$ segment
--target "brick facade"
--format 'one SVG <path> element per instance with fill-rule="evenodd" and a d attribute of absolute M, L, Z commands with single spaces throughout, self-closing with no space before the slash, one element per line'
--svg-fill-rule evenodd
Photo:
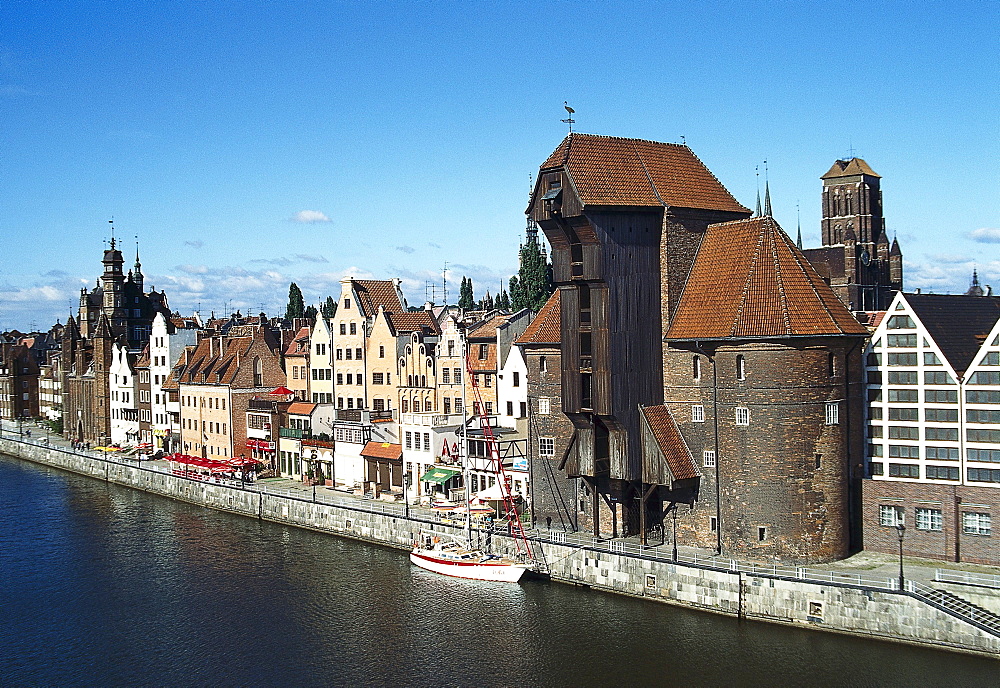
<path fill-rule="evenodd" d="M 881 524 L 880 512 L 882 507 L 888 506 L 903 509 L 905 529 L 903 555 L 953 561 L 1000 565 L 1000 490 L 991 488 L 865 479 L 862 483 L 864 498 L 864 541 L 866 550 L 894 554 L 900 550 L 896 527 Z M 992 532 L 988 535 L 964 532 L 963 517 L 965 513 L 990 514 L 992 523 Z M 926 509 L 940 512 L 940 530 L 918 527 L 916 509 Z"/>

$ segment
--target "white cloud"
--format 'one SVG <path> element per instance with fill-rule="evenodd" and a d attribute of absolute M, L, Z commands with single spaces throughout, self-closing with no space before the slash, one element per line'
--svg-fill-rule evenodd
<path fill-rule="evenodd" d="M 970 238 L 979 243 L 1000 243 L 1000 228 L 991 228 L 985 227 L 974 230 L 968 234 Z"/>
<path fill-rule="evenodd" d="M 315 223 L 327 223 L 331 222 L 330 218 L 322 212 L 314 210 L 300 210 L 292 216 L 291 221 L 299 223 L 306 223 L 310 224 Z"/>

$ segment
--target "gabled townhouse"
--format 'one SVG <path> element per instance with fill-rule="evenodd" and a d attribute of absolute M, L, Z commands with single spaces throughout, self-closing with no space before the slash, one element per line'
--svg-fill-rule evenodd
<path fill-rule="evenodd" d="M 168 317 L 163 314 L 157 314 L 152 323 L 149 344 L 149 358 L 150 426 L 152 438 L 144 440 L 152 443 L 154 450 L 169 453 L 180 451 L 180 409 L 177 385 L 167 384 L 171 374 L 187 347 L 196 345 L 201 329 L 197 317 L 186 318 L 175 315 Z"/>
<path fill-rule="evenodd" d="M 147 445 L 146 449 L 152 447 L 152 403 L 150 366 L 151 360 L 149 353 L 150 346 L 147 344 L 137 358 L 134 365 L 134 372 L 137 383 L 136 400 L 138 412 L 138 437 L 135 443 Z"/>
<path fill-rule="evenodd" d="M 334 375 L 332 361 L 331 337 L 329 324 L 324 317 L 318 316 L 312 329 L 309 339 L 308 378 L 309 398 L 313 404 L 332 404 L 334 397 Z"/>
<path fill-rule="evenodd" d="M 62 360 L 59 350 L 50 351 L 46 363 L 39 366 L 39 416 L 53 424 L 57 432 L 62 425 Z"/>
<path fill-rule="evenodd" d="M 473 405 L 473 415 L 482 413 L 489 416 L 496 415 L 498 410 L 497 377 L 499 371 L 497 339 L 498 328 L 509 320 L 510 315 L 493 310 L 482 320 L 470 326 L 466 334 L 468 355 L 467 366 L 470 375 L 475 376 L 475 385 L 467 375 L 467 402 Z M 484 407 L 479 408 L 475 388 L 477 388 Z"/>
<path fill-rule="evenodd" d="M 31 418 L 39 416 L 39 365 L 27 344 L 23 343 L 17 334 L 0 335 L 0 417 L 11 419 L 16 418 Z"/>
<path fill-rule="evenodd" d="M 130 353 L 125 345 L 116 342 L 112 347 L 112 358 L 109 370 L 110 378 L 110 396 L 108 401 L 110 412 L 110 442 L 121 446 L 137 444 L 139 440 L 139 430 L 138 381 L 134 366 L 136 356 Z"/>
<path fill-rule="evenodd" d="M 284 351 L 284 363 L 287 383 L 286 387 L 292 391 L 296 399 L 303 401 L 311 400 L 310 393 L 309 378 L 310 374 L 309 365 L 311 351 L 310 338 L 310 328 L 302 327 L 294 335 Z M 317 322 L 323 321 L 322 317 L 318 317 Z M 332 390 L 329 396 L 332 400 Z"/>
<path fill-rule="evenodd" d="M 437 351 L 438 378 L 437 383 L 441 412 L 446 415 L 454 414 L 463 416 L 467 403 L 465 382 L 466 374 L 464 328 L 457 312 L 451 309 L 446 309 L 437 316 L 438 328 L 440 333 Z"/>
<path fill-rule="evenodd" d="M 864 537 L 865 549 L 896 553 L 902 531 L 904 553 L 917 556 L 1000 565 L 1000 552 L 991 523 L 1000 506 L 1000 298 L 991 296 L 915 294 L 897 293 L 874 330 L 866 354 L 868 420 L 867 478 L 864 482 Z"/>
<path fill-rule="evenodd" d="M 207 457 L 229 457 L 248 455 L 247 412 L 253 399 L 260 397 L 266 398 L 277 388 L 285 385 L 285 375 L 281 365 L 279 345 L 268 326 L 239 325 L 229 328 L 226 336 L 206 336 L 194 347 L 188 347 L 170 377 L 177 387 L 180 409 L 182 452 Z M 276 466 L 275 449 L 263 452 L 263 458 L 273 470 Z M 260 450 L 254 439 L 253 448 Z"/>
<path fill-rule="evenodd" d="M 497 382 L 498 408 L 498 423 L 504 427 L 513 428 L 525 431 L 524 425 L 528 415 L 528 396 L 526 380 L 526 365 L 520 348 L 513 344 L 521 334 L 523 334 L 531 321 L 533 314 L 527 308 L 509 316 L 506 321 L 497 327 L 497 345 L 499 372 Z"/>

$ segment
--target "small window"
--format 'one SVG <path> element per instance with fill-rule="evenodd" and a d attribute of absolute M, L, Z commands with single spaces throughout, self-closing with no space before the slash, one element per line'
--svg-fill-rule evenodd
<path fill-rule="evenodd" d="M 826 416 L 826 425 L 839 425 L 839 402 L 827 402 L 825 406 Z"/>
<path fill-rule="evenodd" d="M 340 323 L 339 330 L 340 334 L 342 335 L 346 335 L 346 323 Z"/>
<path fill-rule="evenodd" d="M 488 344 L 479 344 L 478 360 L 486 360 L 488 357 Z"/>
<path fill-rule="evenodd" d="M 745 407 L 735 407 L 735 419 L 736 425 L 747 426 L 749 425 L 749 408 Z"/>
<path fill-rule="evenodd" d="M 349 298 L 345 298 L 344 301 L 344 308 L 348 310 L 351 308 L 351 302 Z"/>
<path fill-rule="evenodd" d="M 541 437 L 539 440 L 539 456 L 546 457 L 551 457 L 555 455 L 554 444 L 554 438 L 546 437 Z"/>
<path fill-rule="evenodd" d="M 881 526 L 890 527 L 895 527 L 898 525 L 903 525 L 905 519 L 903 507 L 891 505 L 879 505 L 879 522 Z"/>
<path fill-rule="evenodd" d="M 701 374 L 701 365 L 700 356 L 695 355 L 692 359 L 692 376 L 694 380 L 700 380 Z"/>
<path fill-rule="evenodd" d="M 767 538 L 767 528 L 762 526 L 757 527 L 758 535 L 758 542 L 764 542 Z"/>
<path fill-rule="evenodd" d="M 697 423 L 704 423 L 704 405 L 692 405 L 691 410 L 692 418 L 692 422 Z"/>
<path fill-rule="evenodd" d="M 963 533 L 968 535 L 991 536 L 991 515 L 987 513 L 971 512 L 964 512 L 962 516 L 963 529 Z"/>
<path fill-rule="evenodd" d="M 718 532 L 718 521 L 717 517 L 712 516 L 714 517 L 710 517 L 710 532 Z"/>
<path fill-rule="evenodd" d="M 939 509 L 923 508 L 916 508 L 916 527 L 918 530 L 933 531 L 942 531 L 943 526 L 942 511 Z"/>
<path fill-rule="evenodd" d="M 379 355 L 380 359 L 385 357 L 385 350 L 384 346 L 379 346 Z"/>
<path fill-rule="evenodd" d="M 513 416 L 513 402 L 511 401 L 507 401 L 506 404 L 506 415 L 511 416 Z"/>
<path fill-rule="evenodd" d="M 357 333 L 357 323 L 353 322 L 352 321 L 349 325 L 350 333 L 352 335 L 356 335 Z"/>
<path fill-rule="evenodd" d="M 520 373 L 516 371 L 513 372 L 513 377 L 512 386 L 515 387 L 519 387 L 520 385 Z"/>
<path fill-rule="evenodd" d="M 538 400 L 538 413 L 541 415 L 546 415 L 550 414 L 550 399 L 547 397 L 540 397 Z"/>
<path fill-rule="evenodd" d="M 546 357 L 544 356 L 540 356 L 539 359 L 539 371 L 542 372 L 546 372 L 547 368 L 546 367 Z"/>
<path fill-rule="evenodd" d="M 745 380 L 746 378 L 745 359 L 743 355 L 737 355 L 736 360 L 736 378 L 739 380 Z"/>
<path fill-rule="evenodd" d="M 716 452 L 713 450 L 704 450 L 703 453 L 703 467 L 716 467 Z"/>

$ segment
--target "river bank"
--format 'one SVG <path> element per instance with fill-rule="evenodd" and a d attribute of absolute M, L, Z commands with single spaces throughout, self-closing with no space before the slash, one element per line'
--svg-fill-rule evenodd
<path fill-rule="evenodd" d="M 975 653 L 1000 659 L 1000 633 L 991 630 L 988 617 L 978 619 L 930 599 L 918 589 L 891 590 L 885 581 L 868 581 L 859 576 L 827 581 L 807 579 L 805 569 L 764 569 L 734 562 L 724 569 L 719 562 L 676 562 L 663 559 L 662 553 L 630 551 L 629 543 L 601 543 L 557 542 L 555 534 L 530 538 L 551 579 L 736 617 Z M 401 505 L 343 498 L 334 503 L 320 502 L 292 494 L 275 494 L 265 490 L 203 483 L 144 467 L 135 461 L 119 460 L 70 451 L 66 448 L 5 438 L 0 440 L 0 451 L 12 456 L 218 510 L 408 550 L 421 531 L 458 534 L 459 526 L 413 513 Z M 494 550 L 513 551 L 513 543 L 504 535 L 492 534 Z"/>

